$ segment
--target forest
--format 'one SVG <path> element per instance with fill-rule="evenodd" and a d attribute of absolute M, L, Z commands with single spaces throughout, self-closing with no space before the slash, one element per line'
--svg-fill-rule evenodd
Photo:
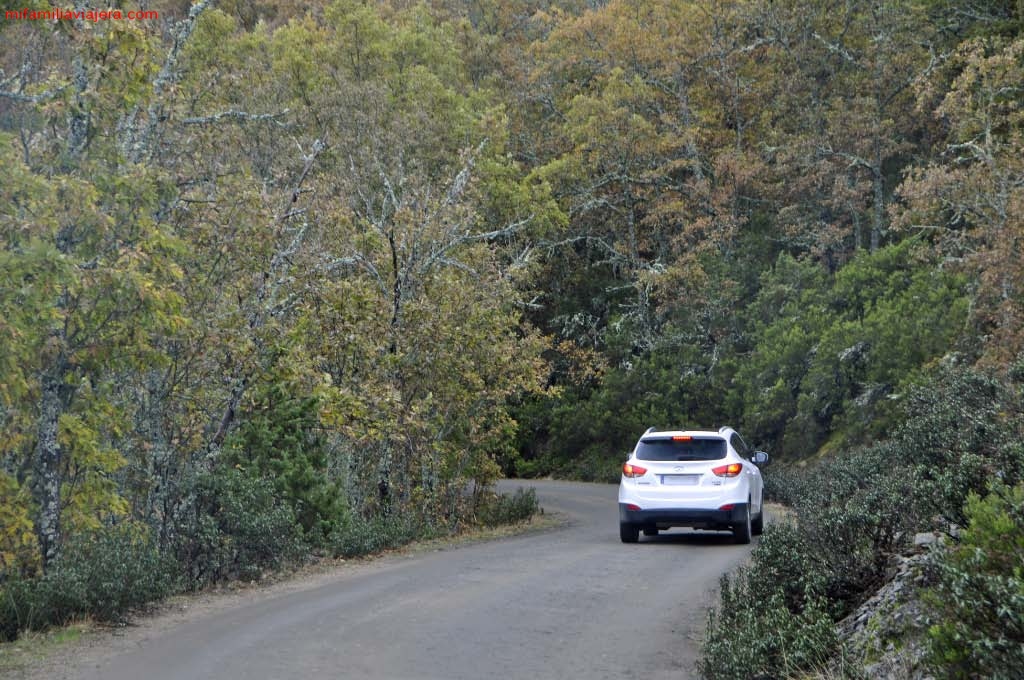
<path fill-rule="evenodd" d="M 856 675 L 856 663 L 828 667 L 844 647 L 833 628 L 886 579 L 888 561 L 917 531 L 935 529 L 947 538 L 929 570 L 921 660 L 938 677 L 1011 677 L 1024 649 L 1024 417 L 1024 4 L 1017 0 L 424 0 L 154 0 L 111 7 L 151 11 L 145 20 L 31 20 L 14 14 L 50 4 L 4 0 L 0 52 L 0 640 L 84 614 L 111 619 L 154 599 L 328 555 L 360 554 L 415 538 L 530 516 L 535 498 L 495 496 L 490 485 L 502 475 L 616 481 L 626 453 L 648 426 L 733 427 L 774 459 L 766 481 L 795 519 L 767 529 L 750 571 L 726 579 L 706 636 L 703 672 L 709 678 L 790 677 L 813 672 Z M 773 606 L 758 614 L 742 608 L 750 591 Z M 726 641 L 724 631 L 749 642 L 752 658 Z M 844 539 L 823 552 L 817 540 L 838 534 Z M 755 571 L 787 575 L 771 585 Z"/>

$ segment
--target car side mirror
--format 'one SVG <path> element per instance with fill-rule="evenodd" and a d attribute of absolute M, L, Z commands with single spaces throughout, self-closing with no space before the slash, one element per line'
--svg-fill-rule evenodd
<path fill-rule="evenodd" d="M 769 463 L 769 456 L 766 452 L 762 451 L 756 451 L 752 457 L 751 462 L 759 467 L 763 467 Z"/>

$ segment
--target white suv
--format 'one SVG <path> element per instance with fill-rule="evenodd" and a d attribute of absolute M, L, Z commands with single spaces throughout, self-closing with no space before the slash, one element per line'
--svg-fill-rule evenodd
<path fill-rule="evenodd" d="M 640 530 L 647 536 L 656 536 L 659 530 L 679 526 L 713 530 L 732 530 L 736 543 L 748 543 L 763 530 L 763 484 L 759 467 L 768 464 L 768 453 L 751 450 L 735 430 L 724 427 L 717 431 L 655 431 L 652 427 L 640 439 L 623 467 L 618 497 L 621 541 L 628 543 L 638 542 Z"/>

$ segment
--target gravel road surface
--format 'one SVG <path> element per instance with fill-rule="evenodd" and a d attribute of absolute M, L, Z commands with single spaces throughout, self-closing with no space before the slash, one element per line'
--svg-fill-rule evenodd
<path fill-rule="evenodd" d="M 63 676 L 83 680 L 271 680 L 275 679 L 446 680 L 577 678 L 589 680 L 635 678 L 649 680 L 694 678 L 699 638 L 720 575 L 746 560 L 751 547 L 733 545 L 730 534 L 675 530 L 630 546 L 618 539 L 615 486 L 547 481 L 502 483 L 506 491 L 524 485 L 536 488 L 542 507 L 567 518 L 563 527 L 547 531 L 427 553 L 391 556 L 338 574 L 302 590 L 267 595 L 139 637 L 107 653 L 84 655 L 65 666 Z"/>

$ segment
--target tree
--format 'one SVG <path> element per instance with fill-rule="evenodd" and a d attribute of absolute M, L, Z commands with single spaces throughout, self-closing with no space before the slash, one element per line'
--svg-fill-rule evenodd
<path fill-rule="evenodd" d="M 933 114 L 946 126 L 947 135 L 940 159 L 910 172 L 898 191 L 903 203 L 894 210 L 899 228 L 924 233 L 933 239 L 941 255 L 979 281 L 973 304 L 972 320 L 977 334 L 986 340 L 980 348 L 985 364 L 1005 365 L 1024 348 L 1024 318 L 1020 302 L 1024 283 L 1018 266 L 1024 222 L 1024 138 L 1020 130 L 1022 118 L 1021 57 L 1024 52 L 1024 41 L 1010 42 L 975 40 L 962 44 L 951 67 L 956 74 Z"/>

